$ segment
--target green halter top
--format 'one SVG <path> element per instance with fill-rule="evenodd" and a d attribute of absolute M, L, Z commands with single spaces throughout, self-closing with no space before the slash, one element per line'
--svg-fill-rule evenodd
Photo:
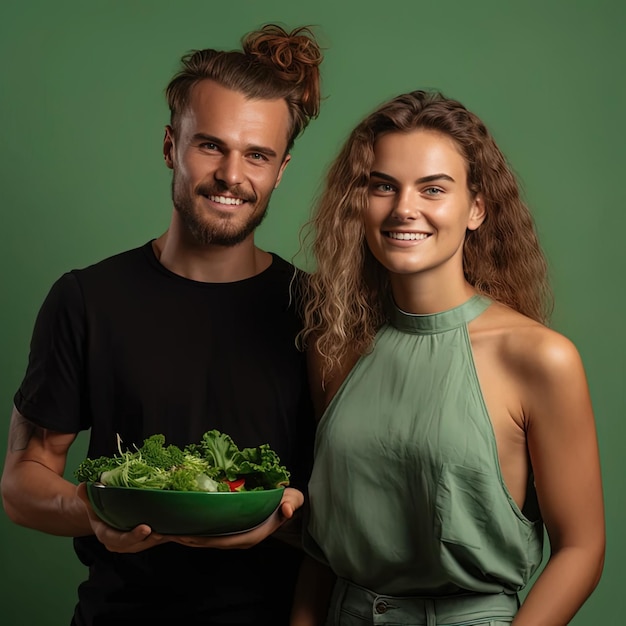
<path fill-rule="evenodd" d="M 531 480 L 523 513 L 513 501 L 502 479 L 494 433 L 477 377 L 467 325 L 491 304 L 489 299 L 476 295 L 458 307 L 432 315 L 410 315 L 393 307 L 389 322 L 377 334 L 374 350 L 359 360 L 328 407 L 318 427 L 314 467 L 309 486 L 309 508 L 304 545 L 310 553 L 329 564 L 337 575 L 383 595 L 440 595 L 469 591 L 491 593 L 515 593 L 524 586 L 541 563 L 543 531 Z"/>

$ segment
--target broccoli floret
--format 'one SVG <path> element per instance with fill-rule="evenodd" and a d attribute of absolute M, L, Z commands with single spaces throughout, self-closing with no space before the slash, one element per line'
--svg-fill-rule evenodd
<path fill-rule="evenodd" d="M 164 470 L 168 470 L 183 463 L 184 456 L 183 450 L 174 445 L 165 446 L 165 437 L 161 434 L 156 434 L 144 440 L 143 444 L 138 450 L 139 455 L 144 462 L 152 467 Z"/>
<path fill-rule="evenodd" d="M 110 457 L 102 456 L 96 459 L 86 459 L 82 461 L 74 473 L 75 478 L 80 482 L 98 482 L 103 472 L 112 470 L 120 466 L 124 462 L 124 458 L 116 456 Z"/>

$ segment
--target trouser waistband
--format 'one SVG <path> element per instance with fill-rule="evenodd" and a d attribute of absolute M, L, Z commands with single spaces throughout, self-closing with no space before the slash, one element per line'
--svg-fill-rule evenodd
<path fill-rule="evenodd" d="M 379 594 L 339 578 L 334 590 L 327 622 L 327 626 L 334 626 L 342 624 L 372 624 L 376 626 L 410 624 L 414 626 L 452 626 L 480 624 L 495 621 L 511 622 L 519 607 L 518 595 L 503 594 L 486 594 L 472 593 L 441 597 L 407 596 L 400 597 Z"/>

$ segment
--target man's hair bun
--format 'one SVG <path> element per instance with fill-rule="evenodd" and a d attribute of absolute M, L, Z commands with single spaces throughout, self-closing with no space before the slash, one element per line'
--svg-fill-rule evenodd
<path fill-rule="evenodd" d="M 243 50 L 246 55 L 253 57 L 256 61 L 273 67 L 277 77 L 293 85 L 295 90 L 300 92 L 300 102 L 303 110 L 307 117 L 315 117 L 319 114 L 320 96 L 319 66 L 323 59 L 322 52 L 309 27 L 303 26 L 288 32 L 276 24 L 268 24 L 260 30 L 249 33 L 242 41 Z"/>

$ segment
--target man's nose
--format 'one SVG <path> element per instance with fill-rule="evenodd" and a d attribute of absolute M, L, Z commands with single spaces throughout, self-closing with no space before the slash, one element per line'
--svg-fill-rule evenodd
<path fill-rule="evenodd" d="M 230 187 L 239 184 L 243 183 L 243 165 L 239 156 L 230 152 L 229 154 L 224 154 L 215 173 L 215 177 L 225 183 Z"/>

